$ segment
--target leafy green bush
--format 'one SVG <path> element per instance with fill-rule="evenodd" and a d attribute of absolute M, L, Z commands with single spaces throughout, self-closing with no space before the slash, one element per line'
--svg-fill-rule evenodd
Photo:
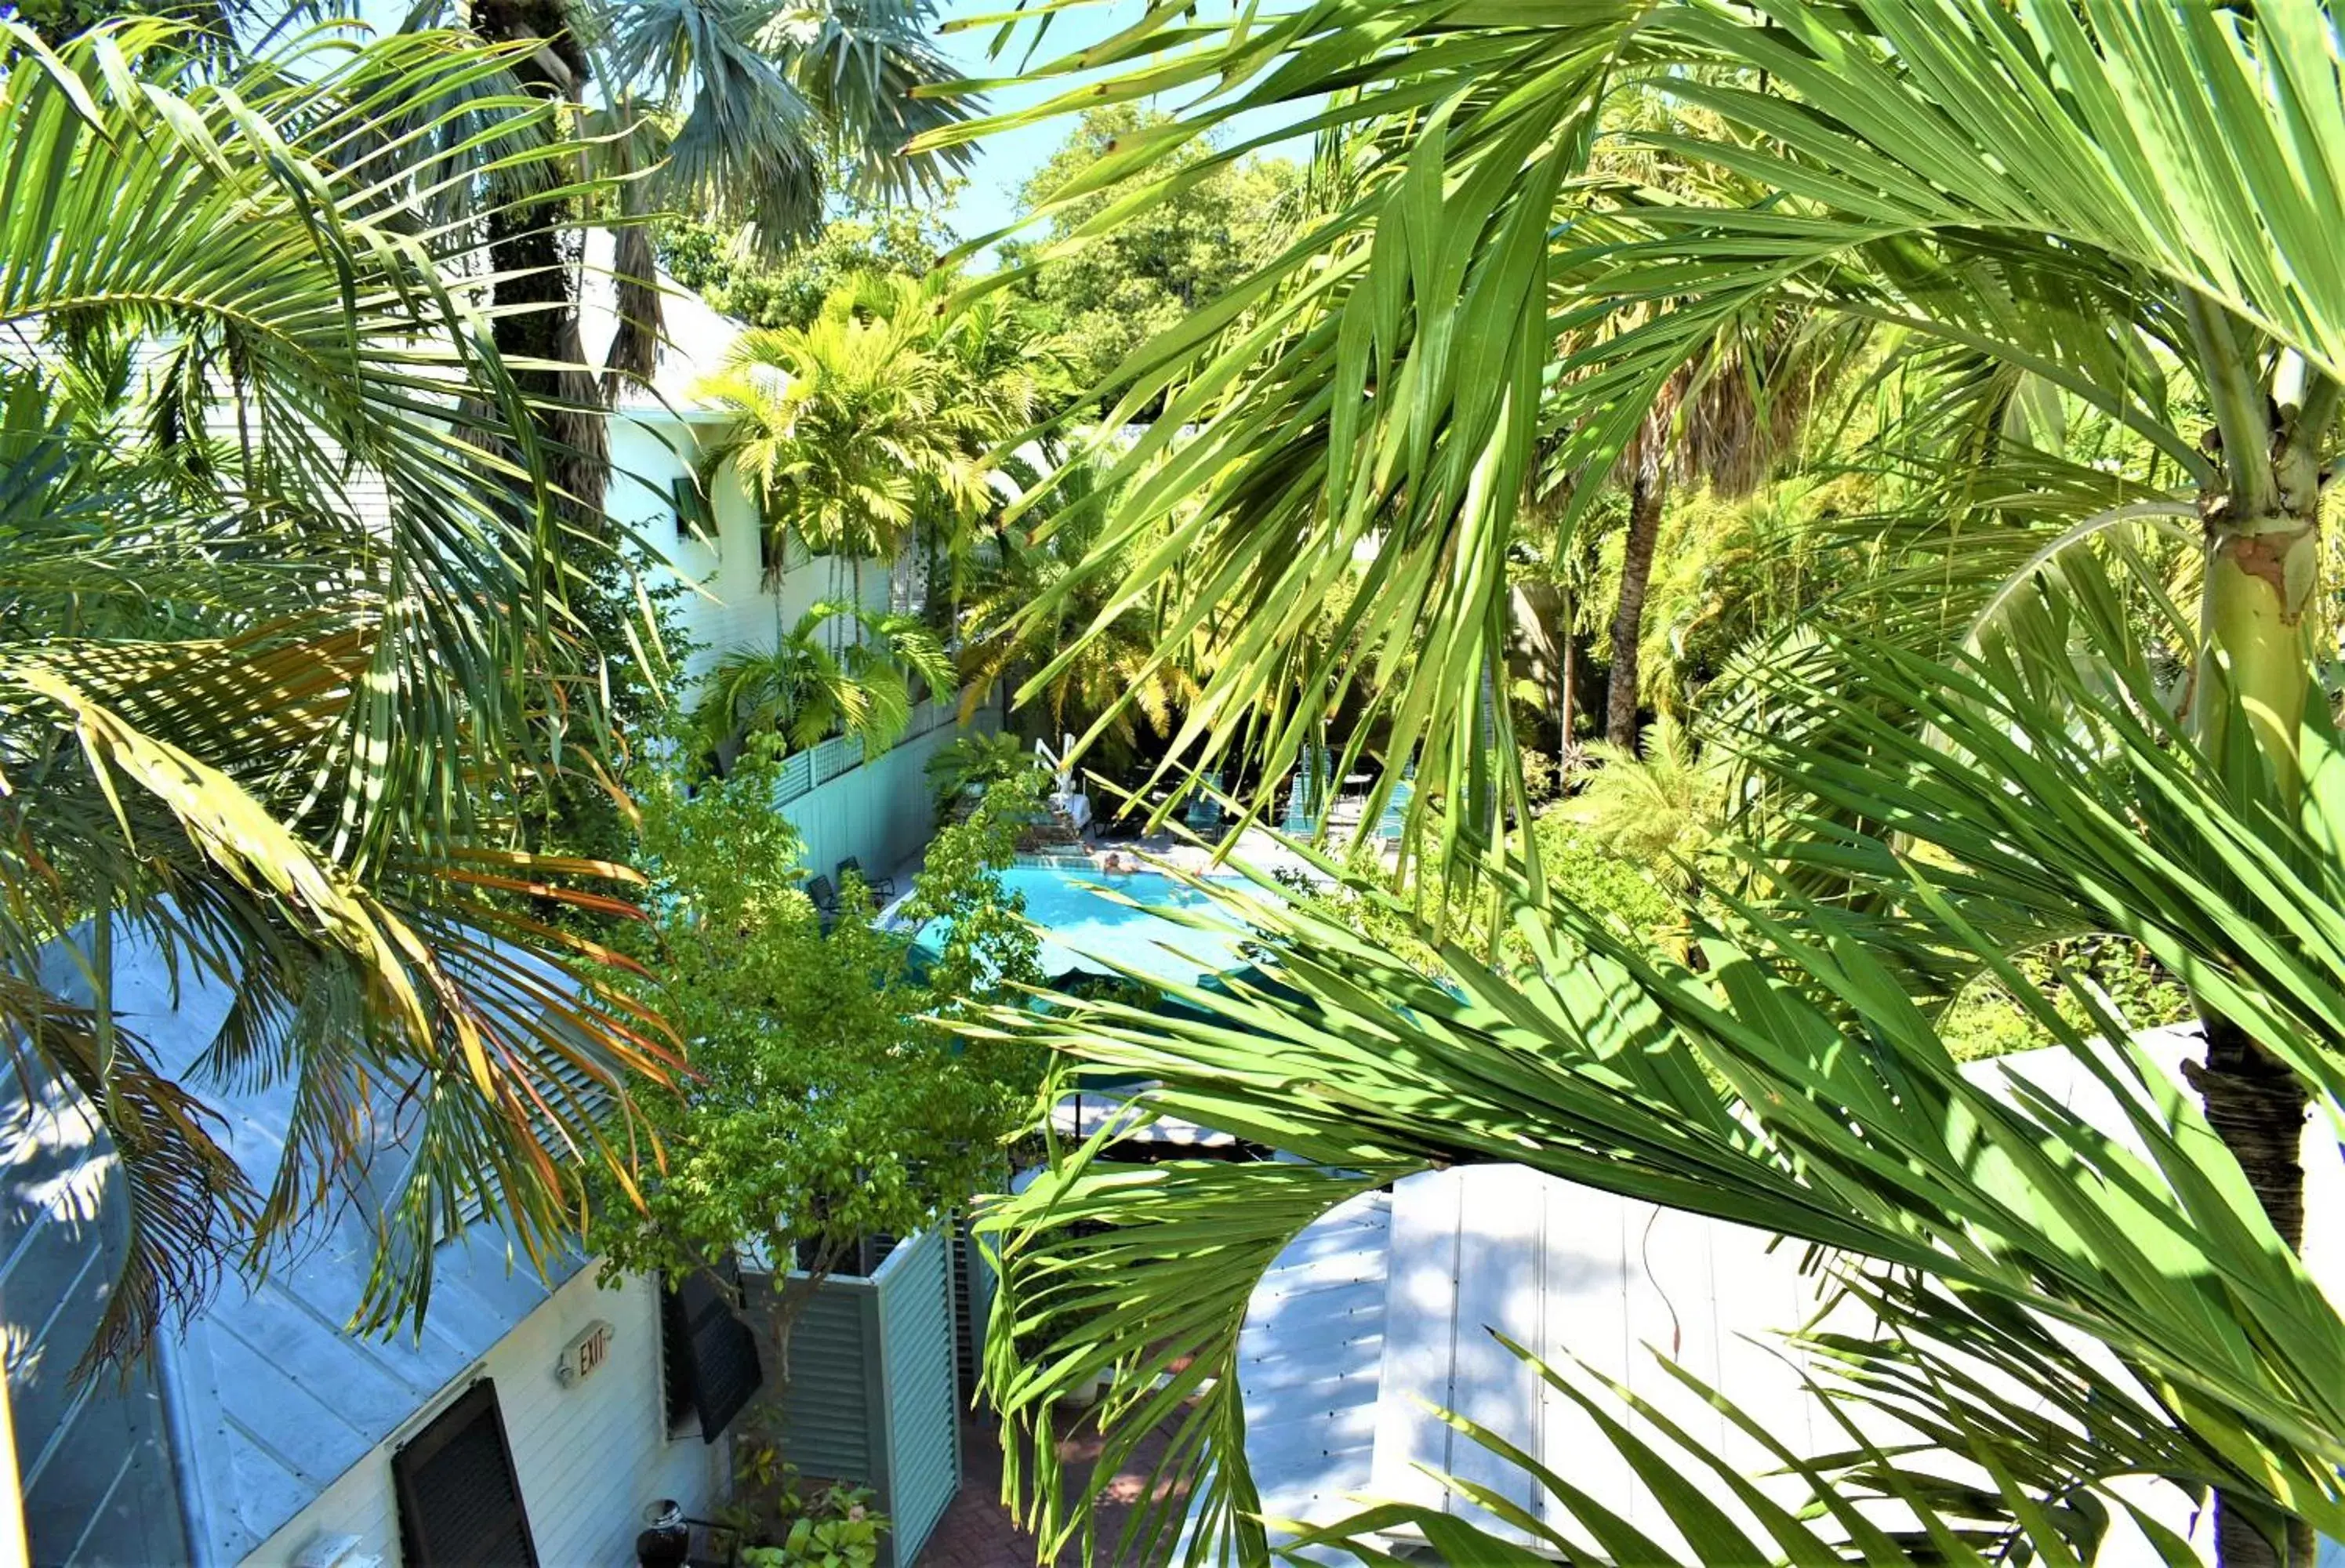
<path fill-rule="evenodd" d="M 1020 1124 L 1043 1073 L 1031 1047 L 955 1037 L 949 1024 L 1013 985 L 1039 980 L 1036 940 L 1002 875 L 1032 796 L 1013 787 L 990 794 L 970 817 L 939 833 L 906 904 L 916 916 L 950 922 L 942 954 L 916 950 L 907 931 L 875 927 L 868 890 L 851 877 L 828 929 L 803 889 L 800 842 L 769 804 L 778 738 L 759 736 L 729 775 L 685 784 L 668 774 L 641 780 L 642 851 L 654 918 L 627 956 L 643 966 L 614 976 L 671 1023 L 687 1048 L 695 1075 L 685 1096 L 645 1096 L 645 1113 L 662 1138 L 663 1163 L 637 1195 L 600 1193 L 589 1233 L 608 1280 L 630 1273 L 688 1271 L 736 1247 L 784 1265 L 794 1256 L 817 1278 L 838 1266 L 868 1235 L 908 1235 L 1002 1178 L 1002 1139 Z M 797 1290 L 770 1292 L 772 1339 L 785 1342 Z"/>
<path fill-rule="evenodd" d="M 1041 770 L 1040 760 L 1020 737 L 1007 733 L 990 733 L 971 731 L 959 735 L 931 756 L 925 769 L 931 792 L 941 812 L 966 794 L 996 784 L 1036 774 Z"/>
<path fill-rule="evenodd" d="M 2099 993 L 2116 1015 L 2136 1031 L 2182 1021 L 2195 1016 L 2188 993 L 2170 974 L 2134 943 L 2117 937 L 2096 936 L 2056 943 L 2016 958 L 2020 974 L 2052 998 L 2061 1016 L 2081 1030 L 2097 1032 L 2086 1007 L 2075 998 L 2067 981 Z M 1982 978 L 1958 995 L 1948 1008 L 1940 1026 L 1940 1034 L 1957 1060 L 1980 1059 L 2056 1044 L 2047 1027 L 2028 1015 L 2000 984 Z"/>
<path fill-rule="evenodd" d="M 746 1436 L 736 1452 L 736 1481 L 743 1490 L 726 1513 L 730 1522 L 744 1533 L 770 1538 L 741 1548 L 737 1560 L 742 1568 L 871 1568 L 878 1561 L 879 1543 L 893 1522 L 873 1507 L 875 1493 L 868 1488 L 833 1482 L 809 1496 L 799 1482 L 797 1467 L 782 1462 L 768 1431 Z"/>

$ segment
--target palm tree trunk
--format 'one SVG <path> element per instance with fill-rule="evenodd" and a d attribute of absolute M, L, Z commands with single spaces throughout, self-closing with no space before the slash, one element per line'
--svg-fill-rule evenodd
<path fill-rule="evenodd" d="M 2202 602 L 2203 656 L 2194 694 L 2194 722 L 2200 744 L 2219 766 L 2232 749 L 2234 713 L 2245 713 L 2256 751 L 2273 764 L 2284 796 L 2301 789 L 2299 735 L 2311 676 L 2310 616 L 2319 579 L 2320 449 L 2338 410 L 2338 384 L 2312 375 L 2293 415 L 2279 410 L 2257 372 L 2258 358 L 2215 309 L 2194 304 L 2188 317 L 2206 369 L 2229 489 L 2201 497 L 2208 545 Z M 2299 1148 L 2309 1097 L 2296 1075 L 2230 1021 L 2200 1005 L 2206 1060 L 2188 1073 L 2211 1126 L 2238 1163 L 2269 1222 L 2291 1249 L 2301 1249 L 2305 1215 Z M 2301 1520 L 2272 1521 L 2284 1539 L 2276 1542 L 2229 1497 L 2218 1493 L 2217 1545 L 2222 1568 L 2309 1568 L 2314 1560 L 2314 1534 Z"/>
<path fill-rule="evenodd" d="M 1575 751 L 1574 735 L 1577 673 L 1576 624 L 1576 597 L 1570 583 L 1562 584 L 1560 628 L 1560 686 L 1558 717 L 1559 732 L 1558 756 L 1558 786 L 1559 793 L 1571 769 Z"/>
<path fill-rule="evenodd" d="M 1639 651 L 1642 618 L 1666 495 L 1666 479 L 1661 467 L 1662 446 L 1658 435 L 1650 430 L 1639 439 L 1631 485 L 1628 532 L 1624 545 L 1619 594 L 1612 628 L 1612 656 L 1607 693 L 1607 740 L 1616 747 L 1635 748 L 1640 697 Z"/>
<path fill-rule="evenodd" d="M 564 496 L 564 511 L 574 522 L 599 523 L 608 474 L 607 434 L 600 410 L 601 389 L 586 367 L 577 305 L 571 285 L 580 219 L 574 200 L 556 198 L 502 206 L 491 217 L 489 237 L 494 269 L 492 333 L 499 352 L 509 360 L 544 362 L 539 367 L 515 365 L 513 377 L 523 391 L 539 403 L 538 436 L 549 444 L 552 476 Z M 561 0 L 479 0 L 472 8 L 473 31 L 489 43 L 538 42 L 536 51 L 514 63 L 514 73 L 533 94 L 558 101 L 576 101 L 589 70 L 585 56 L 572 35 Z"/>
<path fill-rule="evenodd" d="M 2213 699 L 2228 687 L 2245 704 L 2259 749 L 2279 770 L 2283 790 L 2293 794 L 2299 783 L 2296 746 L 2310 673 L 2306 611 L 2317 576 L 2317 487 L 2309 487 L 2301 515 L 2261 516 L 2244 527 L 2211 527 L 2205 606 L 2208 643 L 2223 660 L 2210 659 L 2198 673 L 2199 733 L 2211 756 L 2224 755 L 2230 708 Z M 2273 1228 L 2291 1249 L 2301 1250 L 2305 1214 L 2299 1146 L 2310 1098 L 2298 1076 L 2234 1023 L 2201 1006 L 2205 1063 L 2188 1074 L 2210 1126 L 2237 1160 Z M 2314 1534 L 2302 1520 L 2284 1521 L 2285 1546 L 2277 1545 L 2226 1496 L 2218 1494 L 2218 1558 L 2224 1568 L 2309 1568 L 2314 1560 Z"/>

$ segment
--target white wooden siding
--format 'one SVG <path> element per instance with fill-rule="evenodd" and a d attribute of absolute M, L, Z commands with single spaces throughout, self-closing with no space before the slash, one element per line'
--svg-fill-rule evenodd
<path fill-rule="evenodd" d="M 400 1561 L 391 1455 L 476 1375 L 493 1379 L 540 1563 L 548 1568 L 628 1568 L 644 1504 L 658 1497 L 676 1497 L 689 1512 L 707 1514 L 721 1494 L 727 1442 L 705 1445 L 695 1433 L 671 1442 L 665 1434 L 657 1296 L 652 1280 L 636 1276 L 613 1290 L 598 1288 L 592 1266 L 563 1286 L 487 1352 L 476 1371 L 460 1377 L 409 1423 L 346 1472 L 244 1561 L 254 1568 L 288 1568 L 304 1549 L 321 1537 L 353 1534 L 389 1568 Z M 554 1375 L 563 1347 L 598 1318 L 614 1325 L 610 1361 L 585 1382 L 565 1390 Z"/>
<path fill-rule="evenodd" d="M 694 586 L 676 604 L 681 630 L 699 645 L 685 671 L 687 682 L 698 678 L 726 651 L 773 647 L 777 636 L 818 601 L 853 596 L 854 563 L 827 556 L 791 560 L 777 588 L 766 587 L 760 563 L 757 513 L 746 490 L 729 466 L 719 477 L 709 498 L 717 536 L 714 542 L 685 535 L 678 526 L 670 485 L 692 472 L 694 432 L 708 426 L 644 420 L 614 418 L 609 428 L 614 472 L 604 504 L 614 518 L 633 527 L 648 545 L 665 553 L 681 582 Z M 887 610 L 896 567 L 872 561 L 861 572 L 861 602 L 869 609 Z"/>

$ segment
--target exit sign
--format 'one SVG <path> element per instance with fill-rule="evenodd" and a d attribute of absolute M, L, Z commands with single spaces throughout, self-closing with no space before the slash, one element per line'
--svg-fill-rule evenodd
<path fill-rule="evenodd" d="M 557 1370 L 557 1379 L 565 1387 L 574 1386 L 591 1377 L 603 1367 L 609 1358 L 613 1327 L 608 1321 L 597 1320 L 571 1340 L 563 1351 Z"/>

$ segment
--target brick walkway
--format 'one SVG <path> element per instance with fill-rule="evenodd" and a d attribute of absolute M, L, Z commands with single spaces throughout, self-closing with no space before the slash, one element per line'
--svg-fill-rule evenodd
<path fill-rule="evenodd" d="M 1000 1502 L 1000 1451 L 997 1425 L 989 1416 L 965 1418 L 962 1433 L 964 1476 L 962 1486 L 915 1563 L 914 1568 L 1035 1568 L 1034 1538 L 1017 1527 Z M 1110 1479 L 1095 1509 L 1102 1545 L 1090 1568 L 1128 1568 L 1111 1560 L 1110 1552 L 1167 1441 L 1162 1431 L 1142 1444 L 1130 1469 Z M 1085 1425 L 1058 1445 L 1061 1460 L 1087 1468 L 1099 1451 L 1096 1435 Z M 1052 1568 L 1085 1568 L 1077 1547 L 1061 1552 Z"/>

